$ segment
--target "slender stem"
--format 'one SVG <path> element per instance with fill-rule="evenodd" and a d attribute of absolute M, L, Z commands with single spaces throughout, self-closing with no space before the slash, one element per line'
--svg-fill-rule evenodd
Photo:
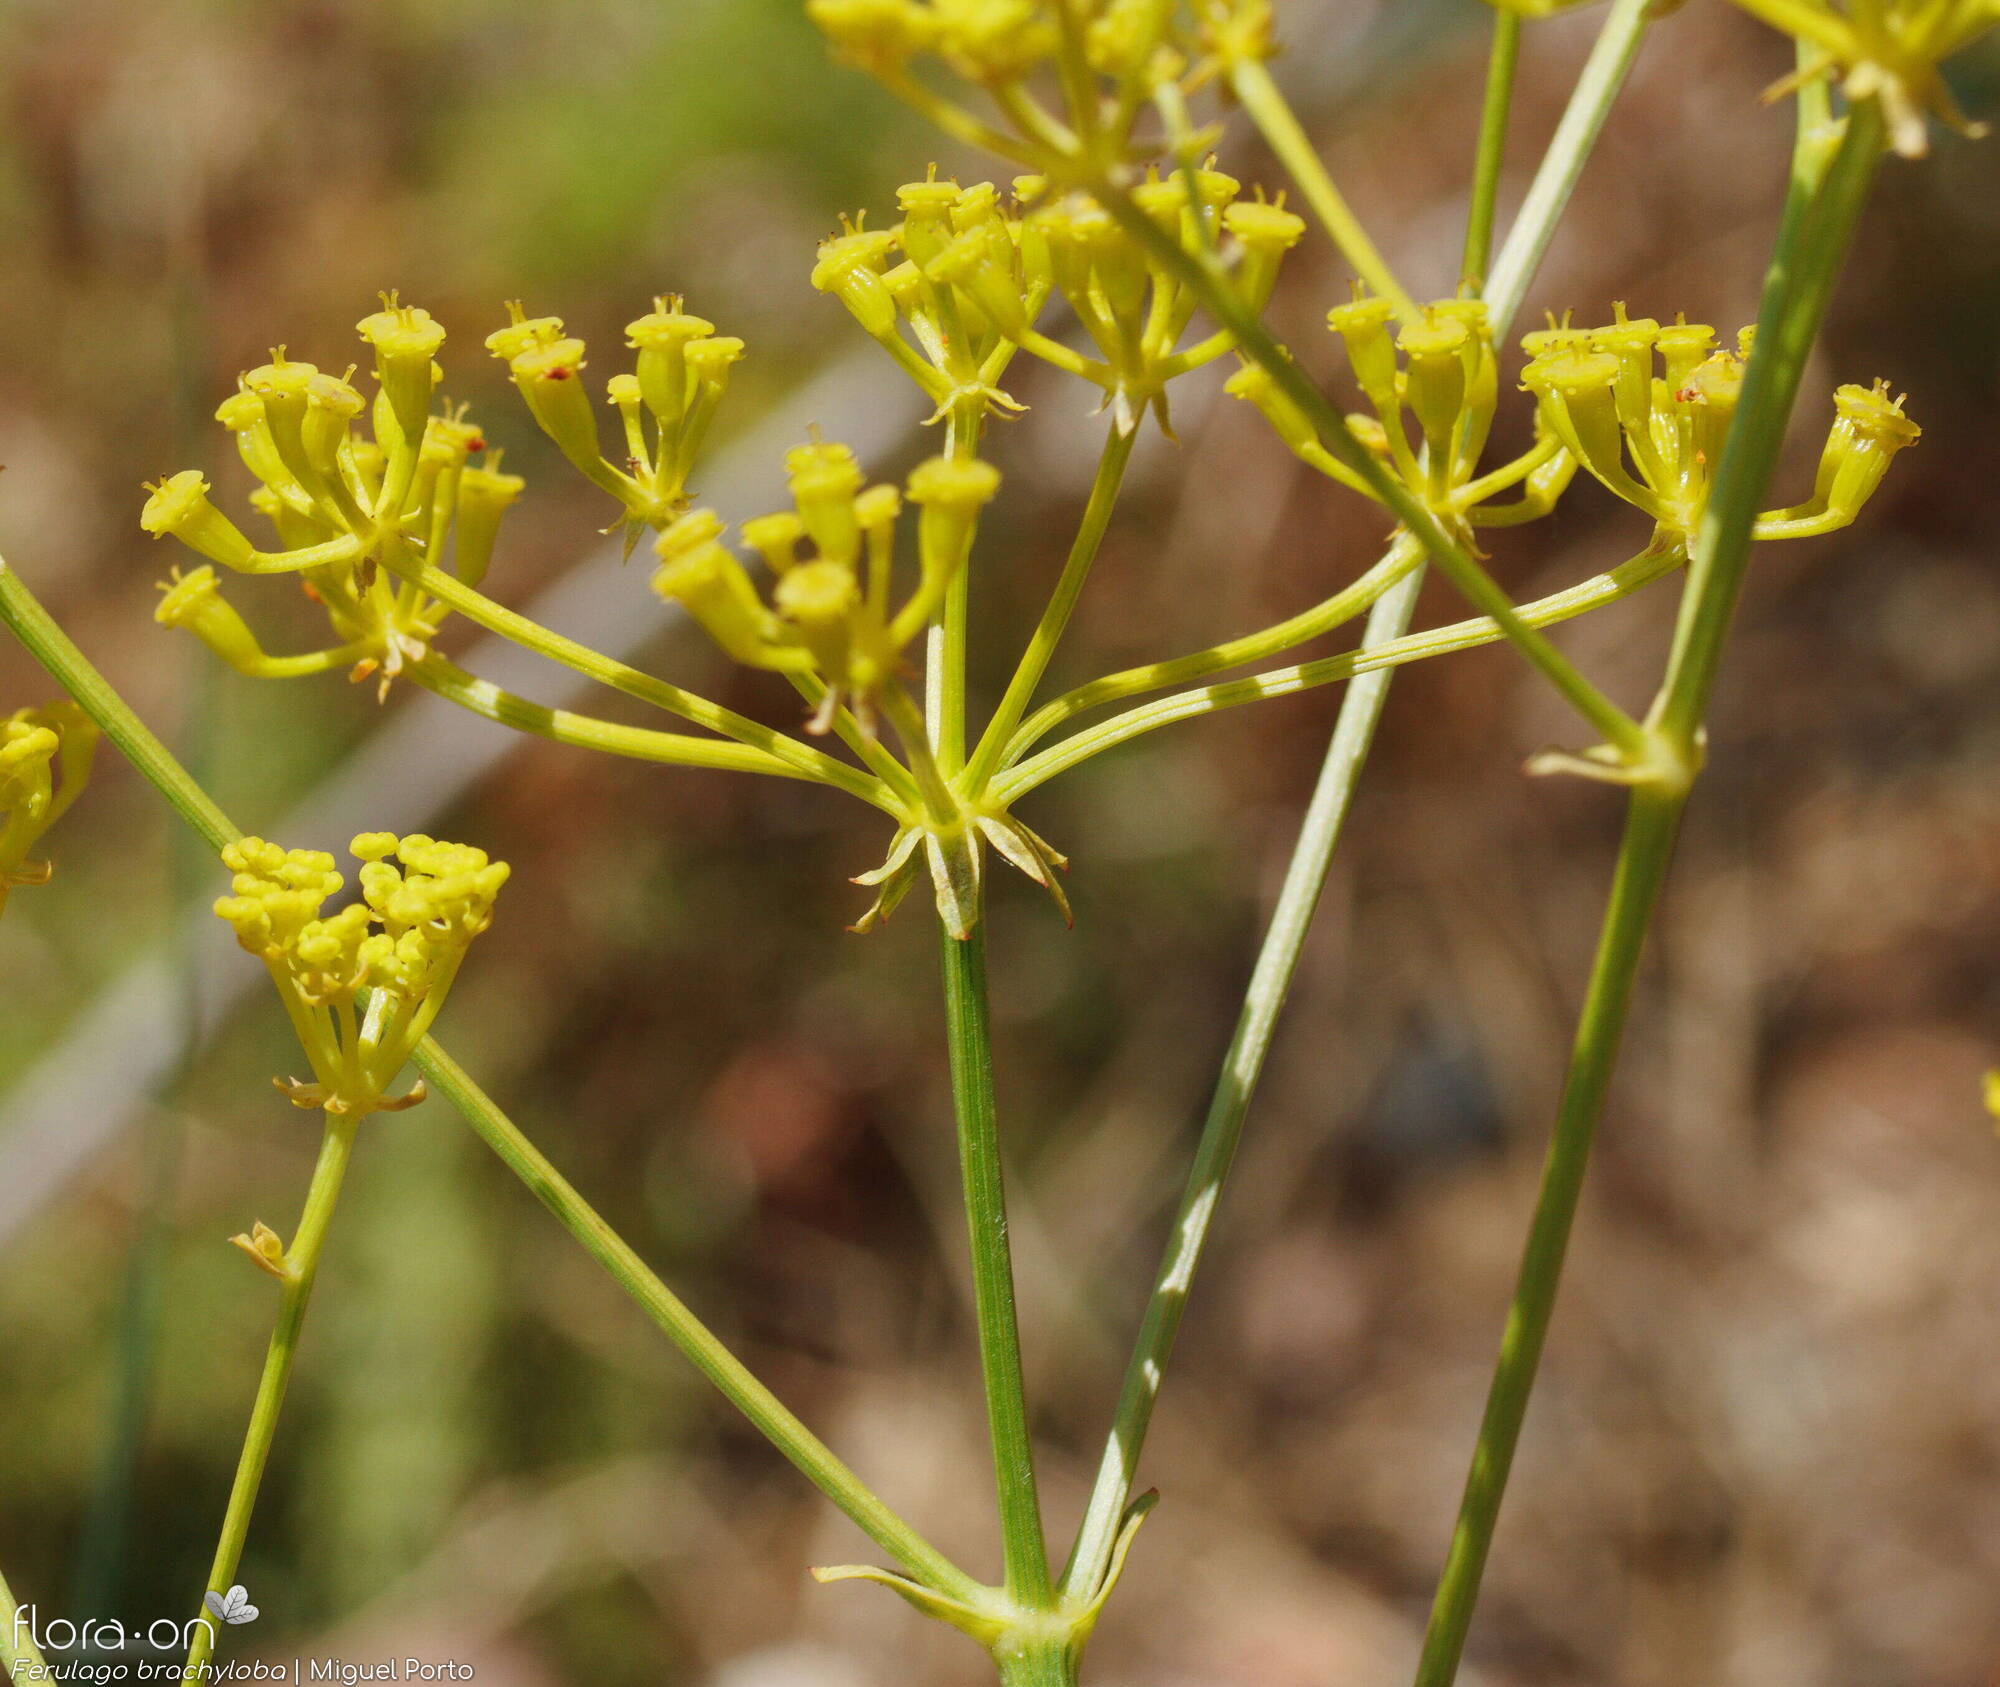
<path fill-rule="evenodd" d="M 4 1576 L 0 1574 L 0 1667 L 9 1683 L 31 1671 L 39 1678 L 46 1679 L 47 1666 L 35 1642 L 28 1622 L 24 1619 Z"/>
<path fill-rule="evenodd" d="M 1113 1426 L 1064 1579 L 1065 1594 L 1075 1599 L 1093 1594 L 1105 1576 L 1186 1300 L 1244 1124 L 1394 673 L 1384 668 L 1355 681 L 1346 695 L 1244 998 L 1243 1009 L 1219 1075 L 1137 1341 L 1125 1374 Z M 1408 625 L 1423 582 L 1414 572 L 1395 584 L 1372 608 L 1362 643 L 1364 649 L 1396 639 Z"/>
<path fill-rule="evenodd" d="M 210 1592 L 227 1593 L 235 1580 L 289 1384 L 326 1237 L 348 1165 L 360 1119 L 328 1113 L 319 1158 L 312 1177 L 298 1230 L 285 1255 L 287 1276 L 207 1584 Z M 215 1644 L 214 1618 L 195 1622 L 183 1680 L 197 1683 Z"/>
<path fill-rule="evenodd" d="M 1079 715 L 1109 703 L 1267 659 L 1317 639 L 1367 610 L 1394 584 L 1423 563 L 1422 549 L 1404 535 L 1378 562 L 1332 596 L 1284 621 L 1194 653 L 1109 674 L 1064 694 L 1037 710 L 1008 743 L 1004 764 L 1013 765 L 1051 731 Z"/>
<path fill-rule="evenodd" d="M 1173 722 L 1272 697 L 1281 696 L 1498 640 L 1503 633 L 1491 618 L 1478 617 L 1414 633 L 1373 648 L 1358 649 L 1296 665 L 1195 688 L 1146 703 L 1061 740 L 1003 773 L 995 782 L 995 797 L 1008 806 L 1032 789 L 1092 756 Z M 1657 544 L 1613 570 L 1520 607 L 1521 620 L 1536 628 L 1559 623 L 1626 596 L 1673 570 L 1685 559 L 1677 546 Z"/>
<path fill-rule="evenodd" d="M 1125 1381 L 1116 1419 L 1064 1580 L 1070 1593 L 1097 1586 L 1133 1478 L 1199 1253 L 1230 1165 L 1320 891 L 1379 718 L 1392 672 L 1364 665 L 1400 643 L 1422 582 L 1415 571 L 1375 602 L 1359 651 L 1346 658 L 1357 677 L 1346 698 L 1250 982 Z M 1536 188 L 1510 236 L 1510 246 L 1528 254 L 1519 270 L 1524 284 L 1565 204 L 1576 173 L 1553 147 L 1537 174 Z M 1631 60 L 1628 52 L 1610 86 L 1581 80 L 1564 121 L 1557 133 L 1579 158 L 1587 150 L 1608 114 L 1610 99 Z M 1511 93 L 1489 77 L 1482 141 L 1504 128 L 1490 107 Z M 1514 297 L 1492 305 L 1495 338 L 1505 335 L 1519 301 Z M 1662 569 L 1679 559 L 1651 550 L 1626 569 L 1658 559 Z M 1625 27 L 1622 14 L 1605 32 Z M 1186 1249 L 1186 1274 L 1175 1272 Z"/>
<path fill-rule="evenodd" d="M 930 631 L 926 678 L 926 713 L 929 736 L 945 776 L 955 776 L 964 767 L 969 599 L 972 558 L 968 556 L 947 587 L 944 603 Z M 975 458 L 984 423 L 984 399 L 955 404 L 947 419 L 947 455 L 955 461 Z"/>
<path fill-rule="evenodd" d="M 1625 81 L 1654 10 L 1653 0 L 1613 0 L 1552 140 L 1488 278 L 1484 293 L 1495 324 L 1511 324 L 1611 108 Z"/>
<path fill-rule="evenodd" d="M 1669 797 L 1641 790 L 1631 797 L 1618 863 L 1516 1289 L 1443 1579 L 1438 1589 L 1416 1678 L 1418 1687 L 1447 1687 L 1454 1680 L 1551 1315 L 1594 1133 L 1622 1035 L 1644 939 L 1665 878 L 1684 795 Z"/>
<path fill-rule="evenodd" d="M 1486 85 L 1470 195 L 1467 228 L 1461 267 L 1461 277 L 1477 286 L 1482 283 L 1489 261 L 1523 22 L 1520 14 L 1503 6 L 1495 9 Z"/>
<path fill-rule="evenodd" d="M 1400 317 L 1415 317 L 1418 309 L 1338 190 L 1305 131 L 1261 59 L 1243 55 L 1232 65 L 1229 78 L 1233 92 L 1352 268 L 1378 294 L 1391 302 Z"/>
<path fill-rule="evenodd" d="M 764 752 L 804 776 L 862 795 L 864 788 L 878 782 L 807 744 L 567 638 L 498 603 L 433 564 L 397 564 L 406 579 L 482 628 L 618 691 Z"/>
<path fill-rule="evenodd" d="M 978 1584 L 917 1533 L 758 1380 L 644 1262 L 460 1066 L 428 1038 L 417 1049 L 413 1060 L 426 1079 L 457 1108 L 470 1127 L 738 1411 L 860 1528 L 909 1572 L 937 1591 L 962 1600 L 978 1591 Z"/>
<path fill-rule="evenodd" d="M 1643 941 L 1665 877 L 1687 788 L 1670 791 L 1636 790 L 1630 799 L 1618 864 L 1526 1249 L 1445 1570 L 1432 1611 L 1415 1687 L 1448 1687 L 1454 1682 L 1550 1318 L 1592 1141 L 1621 1038 Z M 1700 715 L 1736 603 L 1752 526 L 1777 458 L 1804 359 L 1820 324 L 1863 198 L 1883 149 L 1883 125 L 1872 100 L 1853 106 L 1839 151 L 1828 161 L 1809 105 L 1802 101 L 1791 185 L 1760 307 L 1760 330 L 1698 542 L 1708 553 L 1692 565 L 1673 655 L 1653 713 L 1656 729 L 1690 748 L 1700 741 Z"/>
<path fill-rule="evenodd" d="M 1065 631 L 1100 547 L 1139 431 L 1111 428 L 1101 453 L 1086 507 L 1059 581 L 1000 702 L 985 729 L 967 769 L 967 788 L 977 794 L 996 771 Z"/>
<path fill-rule="evenodd" d="M 31 655 L 84 710 L 119 750 L 212 848 L 219 851 L 242 834 L 158 738 L 142 722 L 43 607 L 12 568 L 0 558 L 0 620 Z"/>
<path fill-rule="evenodd" d="M 897 1517 L 721 1347 L 432 1039 L 426 1038 L 413 1057 L 420 1070 L 457 1105 L 473 1127 L 683 1349 L 740 1410 L 750 1400 L 762 1413 L 751 1420 L 883 1548 L 938 1590 L 963 1599 L 979 1587 Z M 243 835 L 47 614 L 16 574 L 0 562 L 0 619 L 192 827 L 217 851 Z"/>
<path fill-rule="evenodd" d="M 520 697 L 459 668 L 432 653 L 406 670 L 414 681 L 448 701 L 500 724 L 564 744 L 634 759 L 675 765 L 744 771 L 817 782 L 816 777 L 749 746 L 725 739 L 705 738 L 626 725 L 547 706 Z M 841 787 L 890 813 L 900 815 L 900 806 L 880 781 L 856 773 L 853 783 Z"/>
<path fill-rule="evenodd" d="M 969 1229 L 978 1332 L 1002 1528 L 1006 1592 L 1014 1601 L 1030 1608 L 1047 1608 L 1053 1596 L 1029 1431 L 999 1141 L 990 1040 L 983 921 L 976 921 L 962 940 L 945 932 L 942 941 L 946 1017 L 965 1205 Z"/>

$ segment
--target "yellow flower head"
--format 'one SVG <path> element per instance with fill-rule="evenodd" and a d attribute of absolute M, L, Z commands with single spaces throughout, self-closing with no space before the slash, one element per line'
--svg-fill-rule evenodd
<path fill-rule="evenodd" d="M 231 894 L 216 901 L 215 912 L 234 928 L 240 945 L 267 963 L 316 1075 L 314 1084 L 279 1080 L 294 1104 L 357 1117 L 412 1104 L 422 1090 L 392 1101 L 386 1094 L 434 1018 L 472 941 L 490 925 L 493 903 L 510 870 L 474 847 L 376 832 L 354 838 L 350 849 L 359 861 L 362 898 L 328 915 L 324 906 L 345 884 L 330 853 L 282 848 L 259 838 L 244 838 L 224 849 L 223 861 L 234 873 Z"/>
<path fill-rule="evenodd" d="M 0 911 L 13 887 L 46 884 L 53 870 L 48 860 L 30 858 L 30 852 L 86 785 L 99 736 L 98 729 L 74 703 L 63 702 L 41 709 L 23 709 L 0 719 Z"/>

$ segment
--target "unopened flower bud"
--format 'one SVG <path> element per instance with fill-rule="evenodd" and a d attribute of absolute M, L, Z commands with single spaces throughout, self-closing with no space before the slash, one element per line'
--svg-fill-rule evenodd
<path fill-rule="evenodd" d="M 437 372 L 434 359 L 446 336 L 445 331 L 423 308 L 400 305 L 394 292 L 382 296 L 383 309 L 366 317 L 356 325 L 360 336 L 374 348 L 377 377 L 406 438 L 421 437 Z"/>
<path fill-rule="evenodd" d="M 266 656 L 258 641 L 235 608 L 223 597 L 214 568 L 204 565 L 170 581 L 154 615 L 158 625 L 191 631 L 215 654 L 238 672 L 255 675 Z"/>
<path fill-rule="evenodd" d="M 492 466 L 466 468 L 459 478 L 454 523 L 454 569 L 460 581 L 477 586 L 489 570 L 501 518 L 526 488 L 522 477 L 499 471 L 497 447 Z"/>
<path fill-rule="evenodd" d="M 247 537 L 208 499 L 209 484 L 197 470 L 184 470 L 155 485 L 148 483 L 149 497 L 140 516 L 142 529 L 156 536 L 170 533 L 199 554 L 226 566 L 242 569 L 250 566 L 255 552 Z"/>
<path fill-rule="evenodd" d="M 810 534 L 823 557 L 851 565 L 859 550 L 859 529 L 853 506 L 854 497 L 864 483 L 864 476 L 850 448 L 836 443 L 818 442 L 791 449 L 786 460 L 790 490 L 806 531 Z"/>

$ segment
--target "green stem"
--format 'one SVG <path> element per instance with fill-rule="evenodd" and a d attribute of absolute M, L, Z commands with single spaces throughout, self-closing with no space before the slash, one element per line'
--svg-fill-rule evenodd
<path fill-rule="evenodd" d="M 978 1332 L 1002 1528 L 1006 1593 L 1019 1606 L 1043 1610 L 1052 1604 L 1052 1587 L 1029 1430 L 999 1143 L 990 1040 L 983 921 L 976 921 L 962 940 L 945 932 L 942 942 L 946 1016 L 965 1205 L 969 1230 Z"/>
<path fill-rule="evenodd" d="M 955 1598 L 968 1597 L 979 1585 L 921 1539 L 735 1361 L 664 1287 L 432 1039 L 426 1038 L 413 1057 L 420 1070 L 458 1106 L 469 1122 L 663 1328 L 682 1345 L 739 1410 L 751 1400 L 763 1415 L 751 1420 L 873 1538 L 911 1571 Z M 219 851 L 242 834 L 55 623 L 15 573 L 0 561 L 0 620 L 210 846 Z"/>
<path fill-rule="evenodd" d="M 564 744 L 633 759 L 674 765 L 752 772 L 813 782 L 822 781 L 757 749 L 726 739 L 703 738 L 616 723 L 532 702 L 467 672 L 433 653 L 406 670 L 410 678 L 431 692 L 471 712 L 511 728 Z M 902 810 L 881 782 L 857 774 L 854 784 L 842 787 L 896 816 Z"/>
<path fill-rule="evenodd" d="M 1496 328 L 1496 342 L 1516 314 L 1611 108 L 1630 70 L 1654 8 L 1653 0 L 1614 0 L 1547 151 L 1496 260 L 1484 291 Z"/>
<path fill-rule="evenodd" d="M 1496 9 L 1481 122 L 1474 167 L 1461 272 L 1463 278 L 1477 286 L 1482 283 L 1489 261 L 1523 22 L 1520 14 L 1503 7 Z"/>
<path fill-rule="evenodd" d="M 738 1411 L 860 1528 L 909 1572 L 937 1591 L 962 1600 L 976 1593 L 979 1585 L 918 1534 L 794 1415 L 653 1272 L 504 1112 L 434 1040 L 426 1039 L 415 1052 L 414 1063 L 429 1082 L 452 1103 L 479 1137 Z"/>
<path fill-rule="evenodd" d="M 1312 661 L 1188 690 L 1144 704 L 1076 733 L 1031 756 L 996 779 L 993 792 L 1002 805 L 1011 805 L 1027 792 L 1081 762 L 1129 740 L 1172 723 L 1272 697 L 1288 695 L 1383 668 L 1393 667 L 1499 640 L 1504 634 L 1490 617 L 1477 617 Z M 1626 596 L 1666 574 L 1685 560 L 1677 546 L 1658 544 L 1604 574 L 1519 607 L 1523 622 L 1538 627 L 1559 623 Z"/>
<path fill-rule="evenodd" d="M 1119 1410 L 1064 1580 L 1069 1592 L 1098 1585 L 1129 1492 L 1204 1236 L 1210 1225 L 1308 928 L 1382 710 L 1392 671 L 1364 666 L 1401 643 L 1422 582 L 1415 571 L 1375 602 L 1359 650 L 1345 658 L 1356 678 L 1345 699 L 1250 982 L 1121 1393 Z M 1510 235 L 1510 245 L 1538 257 L 1576 175 L 1553 150 L 1537 174 L 1537 186 L 1556 184 L 1551 191 L 1536 191 Z M 1570 112 L 1584 114 L 1577 126 L 1566 115 L 1558 139 L 1580 127 L 1584 152 L 1609 113 L 1609 94 L 1586 78 L 1573 93 Z M 1511 96 L 1511 80 L 1503 88 L 1490 76 L 1481 143 L 1502 131 L 1491 104 Z M 1503 301 L 1493 309 L 1494 337 L 1505 336 L 1518 301 Z M 1187 1249 L 1187 1278 L 1175 1272 L 1183 1249 Z M 1646 564 L 1651 551 L 1625 568 Z M 1480 215 L 1476 192 L 1472 217 Z"/>
<path fill-rule="evenodd" d="M 1447 1687 L 1454 1680 L 1551 1315 L 1595 1129 L 1622 1035 L 1643 943 L 1669 864 L 1674 834 L 1685 798 L 1642 791 L 1631 796 L 1614 882 L 1584 1003 L 1539 1195 L 1444 1575 L 1438 1589 L 1416 1678 L 1418 1687 Z"/>
<path fill-rule="evenodd" d="M 498 603 L 432 564 L 398 564 L 402 577 L 484 629 L 608 687 L 717 732 L 790 767 L 797 775 L 822 782 L 874 801 L 867 792 L 880 782 L 800 741 L 567 638 Z"/>
<path fill-rule="evenodd" d="M 1076 1647 L 1056 1637 L 995 1654 L 1000 1687 L 1076 1687 L 1078 1664 Z"/>
<path fill-rule="evenodd" d="M 1400 317 L 1414 318 L 1417 308 L 1333 182 L 1295 114 L 1261 59 L 1244 55 L 1231 66 L 1229 78 L 1232 91 L 1352 268 L 1378 294 L 1391 302 Z"/>
<path fill-rule="evenodd" d="M 1086 507 L 1059 581 L 1000 702 L 985 729 L 967 769 L 966 788 L 979 793 L 998 767 L 1065 631 L 1102 543 L 1138 433 L 1137 427 L 1127 432 L 1113 428 L 1105 440 Z"/>
<path fill-rule="evenodd" d="M 1100 1586 L 1109 1565 L 1166 1365 L 1170 1359 L 1187 1298 L 1268 1052 L 1383 708 L 1394 670 L 1381 669 L 1355 681 L 1346 695 L 1244 998 L 1243 1008 L 1217 1082 L 1134 1350 L 1125 1374 L 1112 1430 L 1064 1578 L 1068 1597 L 1087 1598 Z M 1409 624 L 1423 580 L 1413 572 L 1380 597 L 1371 612 L 1362 641 L 1363 649 L 1396 639 Z"/>
<path fill-rule="evenodd" d="M 12 1682 L 21 1674 L 31 1671 L 45 1679 L 47 1667 L 4 1577 L 0 1574 L 0 1670 L 4 1670 L 7 1681 Z"/>
<path fill-rule="evenodd" d="M 326 1236 L 349 1162 L 359 1118 L 328 1114 L 320 1154 L 311 1180 L 298 1230 L 285 1255 L 286 1275 L 277 1323 L 273 1329 L 207 1585 L 208 1592 L 226 1593 L 235 1581 L 287 1391 Z M 194 1625 L 184 1681 L 196 1683 L 214 1647 L 216 1629 L 204 1607 Z"/>
<path fill-rule="evenodd" d="M 242 834 L 157 737 L 149 730 L 59 626 L 5 560 L 0 557 L 0 622 L 91 718 L 115 746 L 213 849 L 219 851 Z"/>
<path fill-rule="evenodd" d="M 1456 1676 L 1550 1318 L 1588 1157 L 1620 1042 L 1643 942 L 1667 870 L 1687 788 L 1633 792 L 1613 885 L 1526 1248 L 1447 1563 L 1432 1611 L 1415 1687 L 1450 1687 Z M 1760 307 L 1760 330 L 1698 542 L 1707 555 L 1692 562 L 1674 649 L 1652 716 L 1655 730 L 1690 751 L 1700 743 L 1700 717 L 1735 607 L 1754 520 L 1776 463 L 1804 359 L 1818 331 L 1863 199 L 1884 145 L 1881 116 L 1871 100 L 1853 107 L 1839 150 L 1828 163 L 1807 102 L 1802 102 L 1792 181 Z M 1682 758 L 1691 775 L 1700 762 L 1690 753 Z"/>

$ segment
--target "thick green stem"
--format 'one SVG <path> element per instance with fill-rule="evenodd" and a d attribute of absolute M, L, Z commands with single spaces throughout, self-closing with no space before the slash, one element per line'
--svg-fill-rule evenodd
<path fill-rule="evenodd" d="M 1621 1039 L 1643 942 L 1667 870 L 1687 789 L 1635 791 L 1530 1233 L 1446 1567 L 1431 1614 L 1415 1687 L 1449 1687 L 1455 1679 L 1554 1303 L 1590 1149 Z M 1803 105 L 1790 194 L 1764 288 L 1758 337 L 1699 540 L 1710 561 L 1691 566 L 1670 670 L 1653 709 L 1654 729 L 1691 748 L 1699 743 L 1701 717 L 1738 597 L 1755 518 L 1777 459 L 1804 360 L 1815 337 L 1884 140 L 1880 115 L 1871 101 L 1853 108 L 1839 151 L 1829 160 Z"/>
<path fill-rule="evenodd" d="M 208 1591 L 225 1595 L 234 1583 L 284 1403 L 326 1236 L 351 1156 L 358 1118 L 328 1114 L 319 1158 L 312 1177 L 299 1227 L 284 1256 L 285 1272 L 279 1314 L 273 1329 L 207 1585 Z M 203 1607 L 194 1626 L 183 1680 L 196 1683 L 215 1645 L 215 1618 Z"/>
<path fill-rule="evenodd" d="M 1417 1676 L 1418 1687 L 1447 1687 L 1454 1679 L 1551 1316 L 1595 1129 L 1622 1036 L 1643 943 L 1669 863 L 1683 798 L 1640 792 L 1631 798 L 1617 867 L 1518 1281 L 1445 1571 L 1435 1600 Z"/>
<path fill-rule="evenodd" d="M 38 1676 L 45 1676 L 47 1667 L 32 1635 L 27 1613 L 18 1606 L 4 1576 L 0 1576 L 0 1670 L 4 1670 L 7 1681 L 12 1682 L 25 1672 L 32 1671 Z"/>
<path fill-rule="evenodd" d="M 472 1078 L 433 1041 L 428 1039 L 417 1048 L 413 1063 L 458 1110 L 471 1128 L 739 1412 L 861 1529 L 908 1572 L 939 1592 L 963 1600 L 979 1587 L 897 1515 L 747 1369 L 608 1224 Z"/>
<path fill-rule="evenodd" d="M 1478 287 L 1482 284 L 1489 260 L 1523 21 L 1518 13 L 1501 6 L 1495 12 L 1484 101 L 1471 190 L 1461 273 L 1463 279 Z"/>
<path fill-rule="evenodd" d="M 1239 1020 L 1221 1070 L 1138 1338 L 1124 1378 L 1113 1427 L 1064 1578 L 1066 1595 L 1087 1598 L 1099 1587 L 1107 1570 L 1188 1294 L 1243 1127 L 1394 673 L 1384 668 L 1355 680 L 1342 702 L 1336 726 L 1252 975 Z M 1421 574 L 1411 574 L 1378 599 L 1367 622 L 1363 648 L 1393 640 L 1406 629 L 1421 588 Z"/>
<path fill-rule="evenodd" d="M 1017 1604 L 1035 1610 L 1050 1606 L 1052 1587 L 1031 1444 L 1018 1327 L 991 1054 L 983 921 L 977 921 L 963 939 L 944 933 L 942 947 L 946 1017 L 964 1197 L 969 1233 L 978 1333 L 1002 1529 L 1006 1592 Z"/>
<path fill-rule="evenodd" d="M 1000 1687 L 1078 1687 L 1078 1659 L 1074 1648 L 1061 1639 L 1047 1639 L 995 1654 Z"/>
<path fill-rule="evenodd" d="M 967 769 L 966 788 L 977 795 L 998 768 L 1067 627 L 1103 540 L 1138 433 L 1137 427 L 1126 432 L 1114 427 L 1106 437 L 1086 507 L 1059 581 L 1000 702 L 985 729 Z"/>

